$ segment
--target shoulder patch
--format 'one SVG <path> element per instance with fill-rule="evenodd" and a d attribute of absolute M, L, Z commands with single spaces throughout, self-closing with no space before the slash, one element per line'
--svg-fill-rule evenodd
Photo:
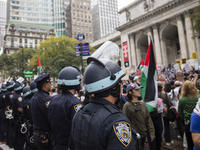
<path fill-rule="evenodd" d="M 14 98 L 13 97 L 13 94 L 9 95 L 10 99 Z"/>
<path fill-rule="evenodd" d="M 126 147 L 129 145 L 132 139 L 131 127 L 129 123 L 122 121 L 115 123 L 113 126 L 114 131 L 117 137 L 122 144 Z"/>
<path fill-rule="evenodd" d="M 50 103 L 50 101 L 47 101 L 45 104 L 47 108 L 48 108 L 48 107 Z"/>
<path fill-rule="evenodd" d="M 76 104 L 74 107 L 75 112 L 76 112 L 84 105 L 80 104 Z"/>
<path fill-rule="evenodd" d="M 22 102 L 22 97 L 18 97 L 18 101 L 21 102 Z"/>
<path fill-rule="evenodd" d="M 3 95 L 3 98 L 5 98 L 5 95 Z"/>

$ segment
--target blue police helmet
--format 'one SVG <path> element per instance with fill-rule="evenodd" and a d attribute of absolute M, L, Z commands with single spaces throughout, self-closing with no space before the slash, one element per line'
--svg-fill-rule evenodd
<path fill-rule="evenodd" d="M 61 70 L 58 76 L 57 84 L 60 85 L 71 86 L 75 86 L 80 84 L 81 82 L 81 74 L 78 68 L 77 70 L 77 67 L 70 66 L 68 66 L 70 67 L 66 67 Z"/>
<path fill-rule="evenodd" d="M 8 81 L 6 84 L 6 89 L 8 90 L 14 87 L 15 83 L 14 81 Z"/>
<path fill-rule="evenodd" d="M 33 80 L 30 85 L 30 89 L 32 93 L 36 93 L 38 91 L 37 86 L 37 85 Z"/>
<path fill-rule="evenodd" d="M 14 86 L 14 91 L 19 91 L 23 89 L 24 85 L 23 83 L 16 82 Z"/>
<path fill-rule="evenodd" d="M 114 87 L 121 79 L 121 78 L 125 76 L 125 74 L 119 65 L 115 62 L 111 60 L 105 59 L 98 59 L 91 57 L 90 56 L 87 60 L 88 64 L 89 64 L 86 69 L 84 73 L 83 83 L 88 93 L 93 94 L 105 91 Z"/>
<path fill-rule="evenodd" d="M 1 88 L 2 91 L 5 92 L 7 91 L 6 86 L 4 83 Z"/>
<path fill-rule="evenodd" d="M 23 97 L 26 97 L 31 94 L 30 86 L 26 86 L 25 88 L 24 86 L 23 93 Z"/>

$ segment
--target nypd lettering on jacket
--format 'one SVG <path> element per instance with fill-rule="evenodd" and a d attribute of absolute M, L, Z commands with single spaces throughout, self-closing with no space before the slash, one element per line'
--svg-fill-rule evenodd
<path fill-rule="evenodd" d="M 122 144 L 126 147 L 129 145 L 132 139 L 131 128 L 130 124 L 126 123 L 128 122 L 120 121 L 122 122 L 118 122 L 113 125 L 114 130 L 117 137 Z"/>

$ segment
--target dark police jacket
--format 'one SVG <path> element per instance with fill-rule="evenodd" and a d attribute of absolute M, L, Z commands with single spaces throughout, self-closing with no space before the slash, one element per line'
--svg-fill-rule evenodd
<path fill-rule="evenodd" d="M 12 99 L 14 95 L 12 92 L 13 91 L 6 91 L 5 94 L 5 100 L 6 106 L 13 106 L 12 105 Z M 11 108 L 12 108 L 13 107 L 11 107 Z"/>
<path fill-rule="evenodd" d="M 52 129 L 50 129 L 50 125 L 48 119 L 48 106 L 51 100 L 51 96 L 50 98 L 49 93 L 43 90 L 38 90 L 31 99 L 31 103 L 30 104 L 31 108 L 31 112 L 33 121 L 33 125 L 34 131 L 43 132 L 48 132 Z"/>
<path fill-rule="evenodd" d="M 0 109 L 3 109 L 1 110 L 5 109 L 5 104 L 4 97 L 3 99 L 4 93 L 2 91 L 0 94 Z"/>
<path fill-rule="evenodd" d="M 49 105 L 48 111 L 49 113 L 49 119 L 51 126 L 53 136 L 53 140 L 54 140 L 56 145 L 59 147 L 59 145 L 66 146 L 67 148 L 70 136 L 72 119 L 73 119 L 75 113 L 83 106 L 81 101 L 72 94 L 71 92 L 67 91 L 62 91 L 62 94 L 59 94 L 54 97 Z"/>
<path fill-rule="evenodd" d="M 117 107 L 110 102 L 104 99 L 92 97 L 87 105 L 81 108 L 75 115 L 72 124 L 72 129 L 70 138 L 69 145 L 70 150 L 120 150 L 135 150 L 137 141 L 136 136 L 132 131 L 130 122 L 127 117 L 118 110 Z"/>
<path fill-rule="evenodd" d="M 12 104 L 13 112 L 13 116 L 17 119 L 22 115 L 18 110 L 18 108 L 23 108 L 23 99 L 21 93 L 18 93 L 14 94 L 14 95 L 12 99 Z"/>

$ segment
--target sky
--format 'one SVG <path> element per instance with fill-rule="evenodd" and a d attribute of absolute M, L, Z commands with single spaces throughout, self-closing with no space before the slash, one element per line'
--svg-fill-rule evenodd
<path fill-rule="evenodd" d="M 119 10 L 125 6 L 126 6 L 132 2 L 136 0 L 118 0 L 118 10 Z"/>

